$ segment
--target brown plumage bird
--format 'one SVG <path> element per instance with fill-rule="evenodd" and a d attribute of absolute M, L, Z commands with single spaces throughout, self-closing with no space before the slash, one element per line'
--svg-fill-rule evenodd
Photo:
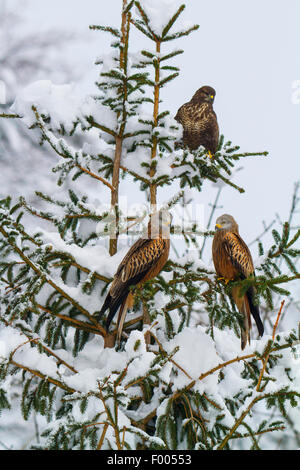
<path fill-rule="evenodd" d="M 207 86 L 203 86 L 195 93 L 191 100 L 180 107 L 176 114 L 175 118 L 183 127 L 183 144 L 191 150 L 195 150 L 202 144 L 208 152 L 210 157 L 216 153 L 219 140 L 219 128 L 216 114 L 213 109 L 213 104 L 216 93 L 212 87 Z"/>
<path fill-rule="evenodd" d="M 106 322 L 106 329 L 108 330 L 113 318 L 120 307 L 117 323 L 117 341 L 120 342 L 124 322 L 126 315 L 127 309 L 133 307 L 133 296 L 129 289 L 133 286 L 139 286 L 148 280 L 155 278 L 160 272 L 168 260 L 170 245 L 170 233 L 171 215 L 166 210 L 162 210 L 151 215 L 145 236 L 136 241 L 122 260 L 116 272 L 109 291 L 102 308 L 98 316 L 98 321 L 108 308 L 109 312 Z"/>
<path fill-rule="evenodd" d="M 242 280 L 250 277 L 255 276 L 253 261 L 249 250 L 246 244 L 239 235 L 239 230 L 238 225 L 231 215 L 225 214 L 216 219 L 216 231 L 214 236 L 212 248 L 213 260 L 217 274 L 227 282 L 230 280 Z M 261 337 L 264 332 L 264 328 L 261 320 L 258 306 L 254 304 L 255 289 L 252 285 L 241 298 L 239 286 L 234 286 L 231 291 L 233 299 L 239 311 L 244 317 L 244 323 L 241 329 L 241 349 L 245 348 L 247 341 L 250 343 L 251 313 L 255 321 Z"/>

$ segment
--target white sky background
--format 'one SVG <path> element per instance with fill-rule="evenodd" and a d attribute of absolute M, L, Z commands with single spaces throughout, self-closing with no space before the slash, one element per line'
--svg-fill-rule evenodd
<path fill-rule="evenodd" d="M 300 0 L 209 0 L 186 0 L 185 19 L 199 24 L 201 28 L 186 38 L 178 40 L 171 45 L 186 50 L 175 62 L 181 67 L 181 75 L 164 90 L 162 109 L 169 109 L 174 116 L 180 105 L 189 100 L 196 90 L 205 84 L 213 86 L 217 92 L 214 107 L 217 114 L 221 133 L 235 144 L 241 146 L 241 151 L 270 151 L 269 157 L 250 157 L 239 163 L 245 168 L 234 178 L 235 182 L 247 191 L 241 195 L 232 188 L 224 188 L 221 199 L 223 208 L 217 211 L 216 216 L 224 212 L 231 213 L 238 221 L 242 237 L 249 242 L 263 230 L 262 221 L 271 222 L 276 212 L 284 218 L 288 216 L 294 182 L 300 178 L 300 104 L 292 104 L 292 85 L 295 80 L 300 80 Z M 27 5 L 28 24 L 23 27 L 46 32 L 50 27 L 60 27 L 87 38 L 85 42 L 76 42 L 69 52 L 75 66 L 86 70 L 85 83 L 95 79 L 94 59 L 102 52 L 107 53 L 110 40 L 109 34 L 88 31 L 89 24 L 99 24 L 119 27 L 121 0 L 28 0 Z M 217 190 L 212 183 L 206 183 L 198 198 L 205 203 L 205 217 L 209 216 L 208 204 L 213 201 Z M 153 46 L 136 31 L 131 38 L 131 51 Z M 18 9 L 23 0 L 14 0 Z"/>

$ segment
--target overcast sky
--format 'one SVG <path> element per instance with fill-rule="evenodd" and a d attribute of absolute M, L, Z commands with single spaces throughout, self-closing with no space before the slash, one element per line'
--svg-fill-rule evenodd
<path fill-rule="evenodd" d="M 241 195 L 232 188 L 226 188 L 223 192 L 222 201 L 223 209 L 218 210 L 216 216 L 224 212 L 231 213 L 240 224 L 240 231 L 245 240 L 249 242 L 262 230 L 262 221 L 270 222 L 277 211 L 283 218 L 288 215 L 294 182 L 300 179 L 300 104 L 292 103 L 293 83 L 300 79 L 300 30 L 299 26 L 300 10 L 300 0 L 209 0 L 187 0 L 184 19 L 200 24 L 200 29 L 186 38 L 177 41 L 176 46 L 184 49 L 185 53 L 176 60 L 182 70 L 180 76 L 165 89 L 163 108 L 169 108 L 174 116 L 179 106 L 190 99 L 194 92 L 204 84 L 213 86 L 217 93 L 214 107 L 217 114 L 221 133 L 244 151 L 270 151 L 269 157 L 250 157 L 242 162 L 244 170 L 237 175 L 234 181 L 245 188 L 246 193 Z M 94 59 L 102 52 L 108 52 L 108 37 L 100 33 L 89 32 L 88 24 L 107 24 L 118 27 L 120 23 L 120 12 L 121 0 L 28 0 L 26 28 L 45 32 L 51 27 L 60 27 L 86 38 L 83 43 L 75 42 L 69 53 L 72 61 L 86 70 L 86 80 L 90 76 Z M 208 205 L 215 197 L 216 189 L 211 183 L 207 183 L 199 197 L 205 204 L 205 216 L 209 216 Z M 132 49 L 136 50 L 146 45 L 140 33 L 132 35 Z M 23 0 L 14 0 L 18 8 Z"/>

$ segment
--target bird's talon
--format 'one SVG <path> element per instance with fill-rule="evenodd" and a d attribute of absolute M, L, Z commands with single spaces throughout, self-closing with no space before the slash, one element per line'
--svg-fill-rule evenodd
<path fill-rule="evenodd" d="M 229 283 L 230 279 L 227 279 L 223 277 L 218 277 L 217 280 L 220 281 L 225 281 L 223 282 L 227 285 Z"/>

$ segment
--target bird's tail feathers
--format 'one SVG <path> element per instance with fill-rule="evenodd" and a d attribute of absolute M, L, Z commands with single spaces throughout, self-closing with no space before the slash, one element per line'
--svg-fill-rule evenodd
<path fill-rule="evenodd" d="M 258 330 L 260 336 L 263 336 L 264 332 L 264 327 L 260 317 L 260 313 L 259 308 L 254 302 L 255 291 L 253 286 L 252 286 L 247 290 L 246 295 L 249 305 L 250 311 L 254 319 L 257 326 Z"/>
<path fill-rule="evenodd" d="M 109 309 L 109 313 L 106 320 L 106 330 L 108 331 L 110 325 L 119 307 L 122 303 L 124 299 L 124 296 L 120 298 L 115 299 L 113 299 L 109 292 L 100 311 L 97 316 L 97 321 L 99 321 L 102 317 L 106 311 L 108 309 Z"/>
<path fill-rule="evenodd" d="M 96 318 L 98 322 L 100 320 L 105 312 L 110 306 L 110 305 L 112 298 L 110 294 L 108 292 L 108 294 L 101 309 Z"/>
<path fill-rule="evenodd" d="M 108 332 L 111 323 L 118 309 L 122 303 L 124 299 L 124 297 L 120 298 L 122 299 L 118 299 L 118 301 L 114 303 L 112 303 L 109 307 L 109 313 L 107 317 L 106 324 L 106 329 Z"/>

